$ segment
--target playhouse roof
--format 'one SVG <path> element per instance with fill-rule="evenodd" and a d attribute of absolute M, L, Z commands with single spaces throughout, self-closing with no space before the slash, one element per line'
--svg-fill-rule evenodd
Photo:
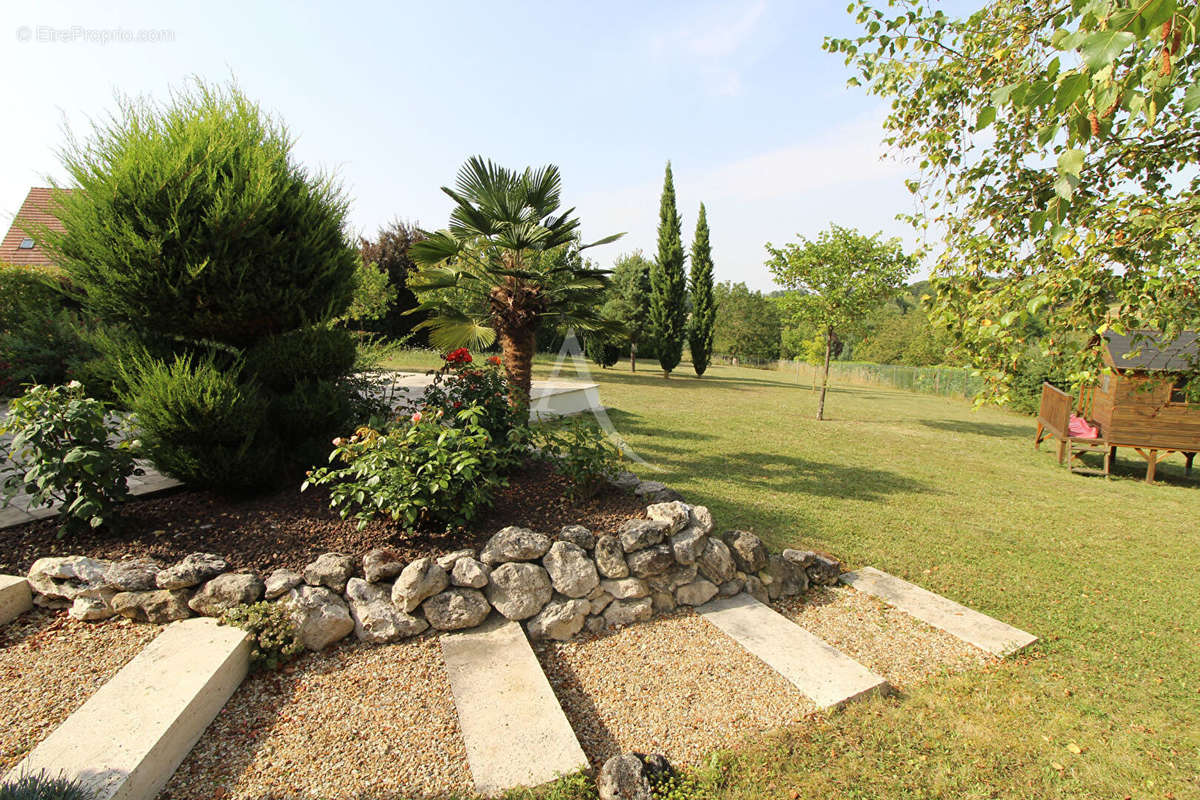
<path fill-rule="evenodd" d="M 1127 334 L 1120 334 L 1110 331 L 1105 333 L 1106 346 L 1113 366 L 1117 368 L 1143 371 L 1192 372 L 1200 369 L 1200 336 L 1194 331 L 1183 331 L 1172 341 L 1164 344 L 1160 335 L 1153 331 L 1138 331 Z"/>

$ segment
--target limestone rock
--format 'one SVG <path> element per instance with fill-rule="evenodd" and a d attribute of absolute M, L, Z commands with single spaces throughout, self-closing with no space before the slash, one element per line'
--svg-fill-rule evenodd
<path fill-rule="evenodd" d="M 653 795 L 650 777 L 646 772 L 643 762 L 636 754 L 629 753 L 613 756 L 605 762 L 596 778 L 596 788 L 600 800 L 652 800 Z"/>
<path fill-rule="evenodd" d="M 433 628 L 442 631 L 450 631 L 471 628 L 483 623 L 491 612 L 491 607 L 483 593 L 476 589 L 459 587 L 449 589 L 425 600 L 422 607 L 425 617 Z"/>
<path fill-rule="evenodd" d="M 469 558 L 474 559 L 476 555 L 475 550 L 465 548 L 442 555 L 436 558 L 435 562 L 448 573 L 452 572 L 455 565 L 460 559 Z"/>
<path fill-rule="evenodd" d="M 704 550 L 697 560 L 697 566 L 705 578 L 718 585 L 734 577 L 735 565 L 731 552 L 725 543 L 713 537 L 709 537 Z"/>
<path fill-rule="evenodd" d="M 551 542 L 547 535 L 516 526 L 508 526 L 491 537 L 483 549 L 480 558 L 482 562 L 490 566 L 508 562 L 531 561 L 541 559 L 550 548 Z"/>
<path fill-rule="evenodd" d="M 607 623 L 603 616 L 594 615 L 588 617 L 585 623 L 585 628 L 589 634 L 598 635 L 607 629 Z"/>
<path fill-rule="evenodd" d="M 659 503 L 675 501 L 682 501 L 682 497 L 679 493 L 667 487 L 660 482 L 652 481 L 640 481 L 638 485 L 633 491 L 636 496 L 651 503 Z"/>
<path fill-rule="evenodd" d="M 486 592 L 487 599 L 502 615 L 511 620 L 524 620 L 537 614 L 552 598 L 552 586 L 550 578 L 545 569 L 534 563 L 508 562 L 493 569 Z"/>
<path fill-rule="evenodd" d="M 594 592 L 588 596 L 590 614 L 595 615 L 601 614 L 606 607 L 613 601 L 614 596 L 605 591 L 594 591 Z"/>
<path fill-rule="evenodd" d="M 726 532 L 723 537 L 735 560 L 738 569 L 748 573 L 756 573 L 765 568 L 767 564 L 768 552 L 766 547 L 756 535 L 746 531 L 732 530 Z"/>
<path fill-rule="evenodd" d="M 615 600 L 605 609 L 603 616 L 608 627 L 618 627 L 649 620 L 653 613 L 652 600 L 648 597 L 632 600 Z"/>
<path fill-rule="evenodd" d="M 214 578 L 204 584 L 191 598 L 188 602 L 189 607 L 198 614 L 215 617 L 238 605 L 257 602 L 263 595 L 265 588 L 264 584 L 256 575 L 244 573 L 225 573 Z"/>
<path fill-rule="evenodd" d="M 104 576 L 111 562 L 79 556 L 43 558 L 36 560 L 31 567 L 27 579 L 33 592 L 45 601 L 50 601 L 61 607 L 66 607 L 78 597 L 97 597 L 105 585 Z"/>
<path fill-rule="evenodd" d="M 104 588 L 117 592 L 126 591 L 149 591 L 157 589 L 156 576 L 162 569 L 161 565 L 152 560 L 144 558 L 135 558 L 111 563 L 104 573 L 103 580 Z"/>
<path fill-rule="evenodd" d="M 410 613 L 417 609 L 424 600 L 444 590 L 449 585 L 449 577 L 444 569 L 436 564 L 432 557 L 423 557 L 415 560 L 404 568 L 392 587 L 392 599 L 396 606 L 405 612 Z"/>
<path fill-rule="evenodd" d="M 627 558 L 628 563 L 631 574 L 637 577 L 644 578 L 664 573 L 676 565 L 671 547 L 665 544 L 661 544 L 631 553 Z"/>
<path fill-rule="evenodd" d="M 363 573 L 366 580 L 373 583 L 394 580 L 402 571 L 404 564 L 399 552 L 391 548 L 375 548 L 366 553 L 362 558 Z"/>
<path fill-rule="evenodd" d="M 678 604 L 673 593 L 668 591 L 654 591 L 651 596 L 653 614 L 665 614 L 675 610 Z"/>
<path fill-rule="evenodd" d="M 678 604 L 692 606 L 702 605 L 710 600 L 718 594 L 718 587 L 706 579 L 699 579 L 691 583 L 679 587 L 675 592 L 675 598 Z"/>
<path fill-rule="evenodd" d="M 670 541 L 675 560 L 679 563 L 685 565 L 695 564 L 707 545 L 707 535 L 695 526 L 689 526 L 671 537 Z"/>
<path fill-rule="evenodd" d="M 296 630 L 297 637 L 308 650 L 318 651 L 348 636 L 355 629 L 355 623 L 344 600 L 328 588 L 301 584 L 292 590 L 280 601 Z"/>
<path fill-rule="evenodd" d="M 745 580 L 745 584 L 744 591 L 752 597 L 760 602 L 765 604 L 769 602 L 769 596 L 765 586 L 757 576 L 748 576 Z"/>
<path fill-rule="evenodd" d="M 550 601 L 543 609 L 525 624 L 531 638 L 535 640 L 551 639 L 560 641 L 569 639 L 581 631 L 589 613 L 590 603 L 585 599 L 561 599 Z"/>
<path fill-rule="evenodd" d="M 616 599 L 636 599 L 649 596 L 650 590 L 645 581 L 635 578 L 625 578 L 621 579 L 608 579 L 600 582 L 599 588 Z"/>
<path fill-rule="evenodd" d="M 194 553 L 187 556 L 177 564 L 161 571 L 156 576 L 156 584 L 159 589 L 173 590 L 193 587 L 211 579 L 224 572 L 228 567 L 226 560 L 216 554 Z"/>
<path fill-rule="evenodd" d="M 841 564 L 835 559 L 817 554 L 812 565 L 807 567 L 805 571 L 810 581 L 816 585 L 833 586 L 838 584 L 841 571 Z"/>
<path fill-rule="evenodd" d="M 634 473 L 626 471 L 621 471 L 614 477 L 609 480 L 610 484 L 621 491 L 631 492 L 635 490 L 641 482 L 639 478 Z"/>
<path fill-rule="evenodd" d="M 315 561 L 307 565 L 303 571 L 303 581 L 310 586 L 322 586 L 329 589 L 338 594 L 343 593 L 349 579 L 354 574 L 354 561 L 350 556 L 338 553 L 324 553 Z"/>
<path fill-rule="evenodd" d="M 599 574 L 605 578 L 616 579 L 623 578 L 629 575 L 629 569 L 620 542 L 614 535 L 603 535 L 597 540 L 594 552 L 594 556 Z"/>
<path fill-rule="evenodd" d="M 652 592 L 666 592 L 670 593 L 680 586 L 693 582 L 697 577 L 698 571 L 696 565 L 677 565 L 661 574 L 648 578 L 647 582 Z"/>
<path fill-rule="evenodd" d="M 678 532 L 689 525 L 691 518 L 691 511 L 688 505 L 680 501 L 651 504 L 646 510 L 648 519 L 666 522 L 669 527 L 666 533 L 670 535 Z"/>
<path fill-rule="evenodd" d="M 718 588 L 718 592 L 721 597 L 731 597 L 736 595 L 744 589 L 745 585 L 745 579 L 735 578 L 721 584 Z"/>
<path fill-rule="evenodd" d="M 151 591 L 129 592 L 118 593 L 112 597 L 111 606 L 118 614 L 136 621 L 163 624 L 191 617 L 191 612 L 187 604 L 189 591 L 181 589 L 170 590 L 160 589 Z"/>
<path fill-rule="evenodd" d="M 669 523 L 659 520 L 651 520 L 633 519 L 627 521 L 620 530 L 619 537 L 622 549 L 627 554 L 653 546 L 663 541 L 670 528 Z"/>
<path fill-rule="evenodd" d="M 596 566 L 582 547 L 567 541 L 559 540 L 552 545 L 542 562 L 550 577 L 554 589 L 565 596 L 572 598 L 583 598 L 598 586 L 599 578 Z"/>
<path fill-rule="evenodd" d="M 715 525 L 713 517 L 709 509 L 705 506 L 696 505 L 691 507 L 691 521 L 690 526 L 695 528 L 705 535 L 711 534 L 715 529 Z"/>
<path fill-rule="evenodd" d="M 454 563 L 451 575 L 451 583 L 455 586 L 480 589 L 486 586 L 489 580 L 490 571 L 486 565 L 472 557 L 464 557 L 459 559 Z"/>
<path fill-rule="evenodd" d="M 303 582 L 302 574 L 282 568 L 273 571 L 267 578 L 264 585 L 264 600 L 274 600 L 282 596 Z"/>
<path fill-rule="evenodd" d="M 101 596 L 89 597 L 80 596 L 75 598 L 68 613 L 70 617 L 83 621 L 99 621 L 111 618 L 117 613 L 111 606 L 111 599 L 117 593 L 110 590 L 101 591 Z"/>
<path fill-rule="evenodd" d="M 401 611 L 390 601 L 390 586 L 376 584 L 356 577 L 348 581 L 345 595 L 354 624 L 354 630 L 358 640 L 375 643 L 389 642 L 421 633 L 430 626 L 425 620 Z"/>
<path fill-rule="evenodd" d="M 792 562 L 777 554 L 773 554 L 769 557 L 767 566 L 757 574 L 762 582 L 771 601 L 796 595 L 807 589 L 808 581 L 805 571 Z"/>
<path fill-rule="evenodd" d="M 595 546 L 595 537 L 590 530 L 580 525 L 566 525 L 559 532 L 557 537 L 559 541 L 565 541 L 570 542 L 586 550 L 592 550 Z"/>

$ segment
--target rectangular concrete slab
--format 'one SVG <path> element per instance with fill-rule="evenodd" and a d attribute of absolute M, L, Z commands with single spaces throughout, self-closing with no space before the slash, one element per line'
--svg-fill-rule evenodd
<path fill-rule="evenodd" d="M 0 625 L 6 624 L 21 614 L 32 608 L 32 594 L 31 589 L 26 579 L 21 577 L 5 575 L 0 575 Z"/>
<path fill-rule="evenodd" d="M 990 653 L 1003 657 L 1020 650 L 1037 641 L 1037 637 L 908 582 L 871 567 L 865 567 L 859 570 L 840 575 L 840 580 L 850 586 L 879 598 L 902 611 Z"/>
<path fill-rule="evenodd" d="M 239 628 L 218 625 L 215 619 L 195 618 L 171 624 L 32 751 L 4 779 L 41 771 L 80 780 L 91 790 L 94 800 L 151 800 L 155 797 L 245 676 L 249 664 L 250 636 Z"/>
<path fill-rule="evenodd" d="M 886 691 L 888 687 L 886 680 L 766 605 L 744 593 L 732 597 L 716 599 L 695 609 L 706 619 L 752 654 L 774 669 L 822 708 L 832 708 L 874 692 Z"/>
<path fill-rule="evenodd" d="M 442 649 L 476 790 L 482 795 L 493 796 L 520 786 L 533 787 L 588 767 L 587 759 L 519 623 L 496 616 L 478 628 L 441 637 Z"/>

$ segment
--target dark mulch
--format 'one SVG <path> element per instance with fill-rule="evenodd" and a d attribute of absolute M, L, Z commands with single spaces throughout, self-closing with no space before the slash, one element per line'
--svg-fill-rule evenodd
<path fill-rule="evenodd" d="M 108 559 L 146 555 L 167 565 L 195 551 L 225 556 L 233 569 L 249 569 L 264 574 L 279 566 L 298 570 L 324 552 L 339 552 L 358 557 L 374 547 L 388 546 L 400 552 L 404 560 L 466 547 L 478 548 L 501 527 L 515 524 L 552 534 L 565 524 L 580 524 L 597 533 L 615 532 L 626 519 L 644 515 L 644 508 L 633 495 L 607 487 L 590 500 L 572 504 L 566 497 L 566 481 L 543 464 L 534 463 L 510 475 L 510 486 L 499 493 L 490 509 L 465 530 L 439 533 L 406 530 L 394 524 L 375 522 L 359 531 L 354 521 L 342 521 L 328 507 L 328 494 L 313 489 L 301 494 L 295 486 L 248 499 L 233 499 L 205 491 L 182 490 L 128 503 L 124 508 L 120 530 L 97 530 L 62 539 L 56 538 L 57 527 L 51 520 L 0 530 L 0 574 L 25 574 L 38 557 L 79 554 Z"/>

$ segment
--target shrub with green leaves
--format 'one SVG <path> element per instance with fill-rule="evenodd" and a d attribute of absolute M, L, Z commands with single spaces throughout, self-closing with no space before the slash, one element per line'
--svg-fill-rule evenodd
<path fill-rule="evenodd" d="M 91 800 L 95 796 L 77 780 L 61 776 L 50 776 L 44 771 L 28 774 L 0 783 L 0 800 Z"/>
<path fill-rule="evenodd" d="M 311 470 L 301 489 L 322 485 L 330 490 L 330 504 L 343 519 L 354 517 L 362 528 L 373 519 L 386 518 L 410 527 L 455 527 L 469 523 L 505 483 L 500 473 L 505 457 L 483 425 L 485 410 L 471 405 L 454 414 L 453 425 L 447 422 L 445 414 L 417 412 L 396 422 L 383 431 L 362 427 L 352 437 L 335 439 L 329 466 Z"/>
<path fill-rule="evenodd" d="M 66 386 L 34 386 L 12 401 L 7 417 L 0 423 L 0 433 L 13 435 L 8 454 L 13 466 L 0 474 L 3 479 L 0 490 L 6 507 L 21 490 L 28 494 L 33 507 L 59 505 L 60 535 L 83 526 L 95 528 L 113 519 L 117 505 L 129 496 L 127 480 L 130 475 L 142 474 L 133 461 L 139 442 L 125 439 L 126 424 L 112 414 L 106 404 L 86 396 L 81 383 L 73 382 Z"/>
<path fill-rule="evenodd" d="M 251 667 L 255 669 L 267 669 L 276 670 L 302 652 L 304 648 L 298 637 L 295 627 L 283 607 L 275 603 L 262 601 L 255 603 L 236 606 L 223 613 L 220 619 L 222 624 L 238 627 L 253 634 L 254 640 L 250 655 Z"/>
<path fill-rule="evenodd" d="M 523 414 L 510 403 L 508 383 L 498 356 L 489 356 L 481 364 L 475 363 L 475 357 L 465 348 L 460 348 L 443 355 L 445 364 L 434 373 L 432 382 L 423 396 L 423 404 L 426 411 L 443 411 L 446 424 L 456 425 L 467 420 L 480 425 L 488 431 L 495 447 L 509 450 L 506 456 L 523 447 L 524 438 L 517 433 L 522 426 Z M 477 417 L 458 417 L 459 410 L 476 406 L 481 412 Z"/>
<path fill-rule="evenodd" d="M 589 498 L 598 491 L 606 480 L 615 477 L 620 470 L 622 453 L 603 431 L 579 417 L 572 417 L 564 422 L 536 427 L 532 434 L 532 444 L 541 457 L 549 462 L 557 472 L 567 478 L 570 485 L 568 492 L 576 500 Z"/>
<path fill-rule="evenodd" d="M 126 99 L 112 119 L 94 125 L 90 139 L 71 139 L 63 153 L 64 167 L 77 189 L 54 197 L 63 232 L 41 231 L 39 235 L 83 296 L 85 308 L 105 325 L 124 326 L 136 340 L 104 355 L 120 363 L 127 380 L 121 398 L 138 409 L 158 467 L 186 481 L 228 489 L 274 482 L 304 444 L 322 440 L 349 422 L 341 416 L 350 403 L 349 387 L 341 381 L 352 370 L 354 341 L 327 324 L 344 313 L 351 301 L 360 256 L 348 233 L 348 199 L 331 176 L 311 172 L 293 158 L 294 136 L 235 87 L 221 90 L 199 82 L 162 104 Z M 224 378 L 205 376 L 202 388 L 184 387 L 201 362 Z M 242 458 L 262 461 L 263 469 L 241 469 Z M 230 457 L 240 462 L 236 470 L 213 468 Z M 241 449 L 266 447 L 252 457 Z"/>

